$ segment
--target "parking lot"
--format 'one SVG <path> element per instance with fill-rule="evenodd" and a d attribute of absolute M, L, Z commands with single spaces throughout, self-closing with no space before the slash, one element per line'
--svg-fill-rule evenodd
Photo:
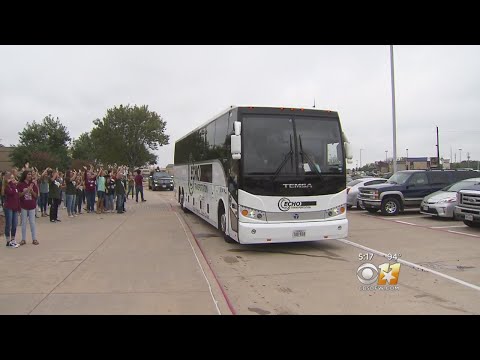
<path fill-rule="evenodd" d="M 344 241 L 323 241 L 306 243 L 251 245 L 226 244 L 216 230 L 192 214 L 182 215 L 191 228 L 226 292 L 236 312 L 242 314 L 470 314 L 480 314 L 480 230 L 469 228 L 459 221 L 436 219 L 411 210 L 394 218 L 351 209 L 348 213 L 349 225 L 349 237 Z M 380 253 L 396 255 L 401 265 L 397 291 L 365 291 L 357 277 L 357 268 L 366 262 L 378 265 L 389 261 Z M 359 254 L 374 254 L 370 261 L 359 261 Z M 176 210 L 174 199 L 169 199 Z"/>
<path fill-rule="evenodd" d="M 0 248 L 0 314 L 47 314 L 304 314 L 480 314 L 480 229 L 469 228 L 459 221 L 435 219 L 410 210 L 394 218 L 355 210 L 348 210 L 349 234 L 348 239 L 301 243 L 254 245 L 227 244 L 219 231 L 193 214 L 183 214 L 171 191 L 154 192 L 146 191 L 147 203 L 127 202 L 127 213 L 123 215 L 109 214 L 88 214 L 53 225 L 39 218 L 37 226 L 41 239 L 39 246 L 27 245 L 18 249 Z M 400 266 L 396 287 L 365 288 L 357 276 L 359 266 L 368 263 L 376 265 L 399 262 Z M 387 254 L 397 255 L 389 261 Z"/>

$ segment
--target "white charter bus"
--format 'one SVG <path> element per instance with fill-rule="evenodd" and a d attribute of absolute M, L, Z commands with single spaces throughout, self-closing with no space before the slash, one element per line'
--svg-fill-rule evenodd
<path fill-rule="evenodd" d="M 346 158 L 351 159 L 349 144 L 343 133 L 337 112 L 312 109 L 237 106 L 233 106 L 175 142 L 174 171 L 175 195 L 183 210 L 192 212 L 222 231 L 226 241 L 244 244 L 313 241 L 347 237 L 348 223 L 346 216 Z"/>

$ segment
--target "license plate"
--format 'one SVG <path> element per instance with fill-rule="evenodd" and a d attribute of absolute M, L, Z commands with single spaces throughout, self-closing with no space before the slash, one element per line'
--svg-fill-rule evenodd
<path fill-rule="evenodd" d="M 473 215 L 471 214 L 465 214 L 465 220 L 469 221 L 473 221 Z"/>
<path fill-rule="evenodd" d="M 423 210 L 426 211 L 428 211 L 429 207 L 427 206 L 423 206 Z"/>
<path fill-rule="evenodd" d="M 293 237 L 305 237 L 306 235 L 306 231 L 304 230 L 296 230 L 294 231 L 293 232 Z"/>

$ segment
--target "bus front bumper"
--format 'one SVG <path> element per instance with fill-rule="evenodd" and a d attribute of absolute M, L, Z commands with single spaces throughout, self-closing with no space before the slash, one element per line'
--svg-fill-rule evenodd
<path fill-rule="evenodd" d="M 244 244 L 279 243 L 314 241 L 337 239 L 348 237 L 348 221 L 345 217 L 344 219 L 325 221 L 312 222 L 284 223 L 280 224 L 272 223 L 268 224 L 239 222 L 239 243 Z"/>

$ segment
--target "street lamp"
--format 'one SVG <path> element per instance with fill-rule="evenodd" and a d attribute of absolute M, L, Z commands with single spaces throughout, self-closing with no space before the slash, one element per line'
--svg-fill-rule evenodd
<path fill-rule="evenodd" d="M 388 150 L 385 150 L 386 158 L 385 162 L 388 162 L 387 159 Z"/>
<path fill-rule="evenodd" d="M 406 155 L 407 153 L 406 160 L 406 170 L 409 170 L 409 166 L 408 153 L 408 148 L 406 148 Z"/>
<path fill-rule="evenodd" d="M 460 147 L 459 152 L 460 152 L 459 155 L 460 156 L 459 159 L 460 165 L 462 162 L 461 157 L 462 153 L 461 155 L 462 150 Z"/>
<path fill-rule="evenodd" d="M 362 166 L 362 162 L 361 158 L 362 154 L 362 150 L 366 150 L 364 149 L 360 149 L 360 169 Z"/>

